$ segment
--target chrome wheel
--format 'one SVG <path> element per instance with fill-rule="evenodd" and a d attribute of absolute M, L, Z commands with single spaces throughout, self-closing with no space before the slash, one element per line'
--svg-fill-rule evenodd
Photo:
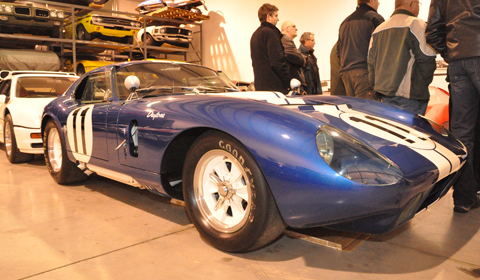
<path fill-rule="evenodd" d="M 12 135 L 11 131 L 12 129 L 10 126 L 10 122 L 5 122 L 4 129 L 4 136 L 5 150 L 8 157 L 11 157 L 12 153 Z"/>
<path fill-rule="evenodd" d="M 229 233 L 236 232 L 244 226 L 248 218 L 250 212 L 252 195 L 251 186 L 246 173 L 241 164 L 237 159 L 230 154 L 222 150 L 212 150 L 202 156 L 197 165 L 194 176 L 194 194 L 200 211 L 202 215 L 214 229 L 220 232 Z"/>
<path fill-rule="evenodd" d="M 57 129 L 54 128 L 49 131 L 47 139 L 47 147 L 48 159 L 52 168 L 54 172 L 58 172 L 61 170 L 62 164 L 62 146 L 60 137 L 58 133 Z"/>

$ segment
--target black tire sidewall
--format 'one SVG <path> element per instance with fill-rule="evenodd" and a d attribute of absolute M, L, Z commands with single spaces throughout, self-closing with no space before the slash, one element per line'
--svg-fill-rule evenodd
<path fill-rule="evenodd" d="M 74 183 L 82 181 L 86 179 L 86 175 L 82 171 L 76 167 L 74 163 L 69 160 L 66 148 L 66 144 L 64 136 L 58 124 L 51 119 L 46 125 L 44 131 L 43 137 L 44 155 L 46 165 L 48 170 L 52 177 L 57 183 L 61 184 L 65 184 Z M 54 171 L 51 165 L 48 153 L 48 139 L 50 130 L 55 128 L 60 139 L 61 144 L 62 156 L 62 164 L 60 169 L 58 172 Z"/>
<path fill-rule="evenodd" d="M 188 215 L 204 239 L 215 247 L 224 251 L 233 252 L 243 252 L 255 249 L 258 239 L 263 235 L 270 216 L 268 211 L 275 203 L 261 171 L 257 164 L 246 148 L 233 138 L 225 134 L 216 132 L 207 132 L 199 138 L 197 142 L 190 148 L 187 157 L 184 168 L 184 196 Z M 203 155 L 207 152 L 216 149 L 220 149 L 230 154 L 237 159 L 241 157 L 244 161 L 243 167 L 252 185 L 251 203 L 249 216 L 244 227 L 233 233 L 222 233 L 213 228 L 203 216 L 198 208 L 193 188 L 194 173 L 198 162 Z"/>
<path fill-rule="evenodd" d="M 8 114 L 5 119 L 4 126 L 4 131 L 6 126 L 5 124 L 9 124 L 8 128 L 10 129 L 10 133 L 11 137 L 10 142 L 11 140 L 11 150 L 10 157 L 8 154 L 5 147 L 5 153 L 9 162 L 13 163 L 17 162 L 14 160 L 19 152 L 18 147 L 17 149 L 16 138 L 14 132 L 13 120 L 12 119 L 10 114 Z M 5 135 L 5 131 L 4 134 L 4 143 L 6 146 Z"/>

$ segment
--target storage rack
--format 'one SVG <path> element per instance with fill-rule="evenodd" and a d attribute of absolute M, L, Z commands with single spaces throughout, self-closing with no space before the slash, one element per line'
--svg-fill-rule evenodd
<path fill-rule="evenodd" d="M 189 49 L 182 49 L 154 46 L 148 46 L 141 42 L 137 45 L 134 39 L 134 44 L 126 44 L 100 40 L 89 41 L 79 40 L 75 38 L 69 39 L 65 38 L 62 31 L 60 38 L 53 38 L 46 36 L 42 36 L 23 34 L 10 34 L 0 33 L 0 48 L 13 49 L 42 49 L 46 48 L 55 52 L 60 58 L 62 66 L 62 71 L 67 71 L 67 61 L 71 61 L 74 66 L 78 60 L 101 56 L 113 61 L 120 61 L 144 59 L 153 57 L 160 59 L 170 59 L 170 57 L 183 57 L 184 61 L 203 65 L 202 52 L 202 24 L 197 22 L 182 20 L 171 18 L 162 18 L 155 16 L 149 16 L 138 13 L 133 13 L 109 10 L 103 8 L 103 5 L 90 5 L 90 7 L 40 0 L 29 1 L 56 7 L 61 7 L 65 12 L 65 18 L 72 17 L 71 22 L 75 22 L 76 17 L 92 12 L 117 16 L 122 15 L 142 19 L 138 21 L 143 22 L 142 27 L 145 28 L 147 21 L 159 21 L 169 24 L 186 24 L 194 27 L 193 40 L 189 45 Z M 71 24 L 73 32 L 74 24 Z"/>

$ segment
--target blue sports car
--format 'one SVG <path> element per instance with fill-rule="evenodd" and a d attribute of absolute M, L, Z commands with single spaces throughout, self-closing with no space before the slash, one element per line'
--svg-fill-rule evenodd
<path fill-rule="evenodd" d="M 228 80 L 209 68 L 181 62 L 141 61 L 110 65 L 98 68 L 82 76 L 63 94 L 45 107 L 42 120 L 42 131 L 46 164 L 51 175 L 60 185 L 84 180 L 89 174 L 94 173 L 137 187 L 185 201 L 187 214 L 205 240 L 219 249 L 230 252 L 243 252 L 255 250 L 272 242 L 282 234 L 286 227 L 303 228 L 320 226 L 364 233 L 385 233 L 400 226 L 443 196 L 450 188 L 466 159 L 466 148 L 442 127 L 422 117 L 379 102 L 363 99 L 328 96 L 286 96 L 277 92 L 240 92 Z"/>

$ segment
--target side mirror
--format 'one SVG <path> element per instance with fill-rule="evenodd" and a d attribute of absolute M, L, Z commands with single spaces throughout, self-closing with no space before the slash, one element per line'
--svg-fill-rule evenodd
<path fill-rule="evenodd" d="M 292 80 L 291 78 L 290 85 L 291 90 L 287 95 L 287 96 L 291 96 L 295 95 L 300 94 L 300 91 L 301 83 L 298 79 L 294 78 Z"/>
<path fill-rule="evenodd" d="M 139 78 L 133 75 L 131 75 L 126 78 L 124 82 L 125 87 L 131 92 L 133 92 L 139 88 L 140 86 L 140 82 Z"/>
<path fill-rule="evenodd" d="M 292 80 L 291 78 L 290 84 L 290 88 L 294 91 L 298 90 L 301 86 L 301 82 L 298 79 L 294 78 Z"/>

